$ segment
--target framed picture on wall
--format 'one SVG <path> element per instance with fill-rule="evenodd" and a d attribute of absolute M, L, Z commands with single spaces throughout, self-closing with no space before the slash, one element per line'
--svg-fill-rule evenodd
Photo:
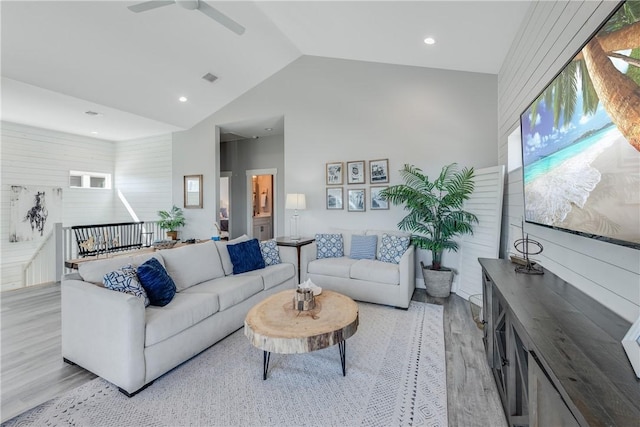
<path fill-rule="evenodd" d="M 384 189 L 388 188 L 388 186 L 371 186 L 370 189 L 370 210 L 389 210 L 389 204 L 387 200 L 382 198 L 381 193 Z"/>
<path fill-rule="evenodd" d="M 348 189 L 348 211 L 353 212 L 363 212 L 366 210 L 365 197 L 365 189 Z"/>
<path fill-rule="evenodd" d="M 342 187 L 338 188 L 326 188 L 326 209 L 333 210 L 339 210 L 343 209 L 343 188 Z"/>
<path fill-rule="evenodd" d="M 326 163 L 326 181 L 327 185 L 343 185 L 343 163 L 341 162 Z"/>
<path fill-rule="evenodd" d="M 347 178 L 348 176 L 347 184 L 363 184 L 366 182 L 365 173 L 365 161 L 352 161 L 347 163 Z"/>
<path fill-rule="evenodd" d="M 369 162 L 370 168 L 370 180 L 371 184 L 384 183 L 389 183 L 389 170 L 388 159 L 381 159 L 379 160 L 373 160 Z"/>

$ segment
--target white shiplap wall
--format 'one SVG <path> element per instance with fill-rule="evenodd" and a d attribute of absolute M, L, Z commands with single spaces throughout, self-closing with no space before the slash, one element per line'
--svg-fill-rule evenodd
<path fill-rule="evenodd" d="M 116 142 L 115 180 L 114 178 L 116 221 L 133 221 L 134 217 L 129 214 L 118 192 L 118 190 L 130 205 L 138 219 L 142 221 L 158 221 L 157 211 L 170 209 L 172 204 L 172 134 L 158 136 L 135 140 Z M 162 238 L 162 236 L 154 236 L 154 238 Z"/>
<path fill-rule="evenodd" d="M 508 136 L 519 126 L 519 116 L 563 66 L 615 8 L 618 3 L 610 1 L 572 1 L 568 2 L 536 2 L 532 4 L 498 76 L 498 112 L 499 164 L 506 164 L 508 156 Z M 525 232 L 544 245 L 544 252 L 536 257 L 544 267 L 585 292 L 630 321 L 634 321 L 640 313 L 640 251 L 635 250 L 533 225 L 525 225 Z M 505 191 L 502 246 L 503 252 L 510 248 L 514 239 L 521 237 L 521 221 L 523 216 L 521 168 L 509 172 Z"/>
<path fill-rule="evenodd" d="M 27 242 L 9 243 L 10 213 L 10 185 L 45 186 L 60 186 L 63 190 L 63 222 L 64 226 L 108 221 L 113 215 L 113 191 L 97 189 L 70 189 L 68 183 L 70 170 L 101 172 L 114 174 L 115 145 L 111 142 L 12 123 L 1 122 L 1 164 L 0 198 L 0 219 L 1 290 L 13 289 L 20 286 L 22 266 L 32 255 L 40 242 Z"/>

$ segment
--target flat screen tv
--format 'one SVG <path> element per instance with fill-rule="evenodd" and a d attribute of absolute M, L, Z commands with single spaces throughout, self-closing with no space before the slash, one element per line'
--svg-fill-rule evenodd
<path fill-rule="evenodd" d="M 625 246 L 640 249 L 640 21 L 640 1 L 626 1 L 619 6 L 521 115 L 524 199 L 524 218 L 527 222 Z"/>

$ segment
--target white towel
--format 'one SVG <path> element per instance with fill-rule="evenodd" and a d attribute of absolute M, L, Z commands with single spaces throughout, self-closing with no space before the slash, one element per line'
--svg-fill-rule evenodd
<path fill-rule="evenodd" d="M 261 204 L 262 208 L 266 208 L 267 206 L 267 196 L 264 192 L 262 195 L 261 193 Z"/>

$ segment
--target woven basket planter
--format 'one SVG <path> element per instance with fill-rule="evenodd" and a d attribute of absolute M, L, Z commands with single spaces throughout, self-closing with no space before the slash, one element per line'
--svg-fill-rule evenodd
<path fill-rule="evenodd" d="M 427 293 L 429 295 L 433 297 L 445 298 L 450 295 L 454 272 L 450 269 L 432 270 L 421 261 L 420 263 Z"/>

